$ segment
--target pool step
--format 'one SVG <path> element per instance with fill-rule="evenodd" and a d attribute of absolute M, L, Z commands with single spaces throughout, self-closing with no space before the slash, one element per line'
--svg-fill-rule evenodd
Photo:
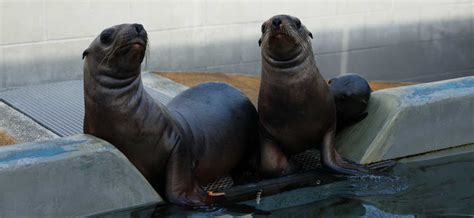
<path fill-rule="evenodd" d="M 337 146 L 342 155 L 360 163 L 369 163 L 389 159 L 411 156 L 459 146 L 474 143 L 474 76 L 402 87 L 377 91 L 372 94 L 369 104 L 367 118 L 340 133 L 337 137 Z"/>

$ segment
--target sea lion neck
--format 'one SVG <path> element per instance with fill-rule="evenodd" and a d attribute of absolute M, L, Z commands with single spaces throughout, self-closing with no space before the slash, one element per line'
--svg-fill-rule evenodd
<path fill-rule="evenodd" d="M 307 61 L 308 58 L 313 56 L 311 51 L 308 51 L 308 49 L 298 48 L 300 49 L 294 49 L 298 52 L 295 52 L 294 56 L 288 59 L 280 59 L 274 58 L 274 54 L 273 56 L 269 49 L 262 49 L 262 64 L 281 69 L 292 68 L 301 64 L 302 62 Z"/>
<path fill-rule="evenodd" d="M 285 84 L 292 83 L 300 81 L 309 77 L 315 76 L 314 72 L 316 64 L 312 52 L 307 50 L 303 50 L 297 55 L 293 58 L 289 60 L 283 61 L 279 61 L 274 59 L 269 56 L 265 50 L 262 50 L 262 81 L 276 85 L 281 84 Z"/>
<path fill-rule="evenodd" d="M 90 75 L 94 81 L 98 83 L 105 88 L 112 89 L 129 89 L 135 87 L 135 89 L 138 88 L 138 83 L 141 83 L 140 76 L 140 68 L 130 71 L 120 70 L 116 69 L 112 69 L 106 66 L 98 66 L 97 73 L 93 73 Z"/>

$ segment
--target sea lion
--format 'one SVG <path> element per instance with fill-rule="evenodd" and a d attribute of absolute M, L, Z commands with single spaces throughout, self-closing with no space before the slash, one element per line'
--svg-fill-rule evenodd
<path fill-rule="evenodd" d="M 257 112 L 250 100 L 238 90 L 224 83 L 206 83 L 188 89 L 177 96 L 166 106 L 154 100 L 145 90 L 142 83 L 140 73 L 148 41 L 147 33 L 141 24 L 122 24 L 105 29 L 90 45 L 83 53 L 84 63 L 84 92 L 85 102 L 84 133 L 94 135 L 107 141 L 116 146 L 134 164 L 161 196 L 174 204 L 193 206 L 203 206 L 213 203 L 213 198 L 203 191 L 199 186 L 225 175 L 238 166 L 249 150 L 256 148 L 257 140 Z"/>
<path fill-rule="evenodd" d="M 263 175 L 272 177 L 293 173 L 297 168 L 294 164 L 289 162 L 289 156 L 316 146 L 320 149 L 322 164 L 333 172 L 352 175 L 361 175 L 375 173 L 371 168 L 344 159 L 336 150 L 335 145 L 336 121 L 336 112 L 335 103 L 326 82 L 320 74 L 315 61 L 310 40 L 312 33 L 308 31 L 298 18 L 287 15 L 277 15 L 264 22 L 261 29 L 262 35 L 259 41 L 261 48 L 262 65 L 261 80 L 258 101 L 260 143 L 260 169 Z"/>
<path fill-rule="evenodd" d="M 353 73 L 348 73 L 329 80 L 328 84 L 336 105 L 337 127 L 337 132 L 362 120 L 369 114 L 366 111 L 372 90 L 367 80 L 362 77 L 361 75 Z"/>

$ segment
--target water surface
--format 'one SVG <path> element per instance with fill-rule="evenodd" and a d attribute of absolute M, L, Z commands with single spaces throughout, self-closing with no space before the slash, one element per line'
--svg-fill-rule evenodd
<path fill-rule="evenodd" d="M 331 217 L 335 216 L 352 217 L 404 217 L 427 216 L 474 216 L 474 151 L 465 153 L 433 159 L 403 163 L 398 164 L 386 173 L 390 176 L 382 177 L 373 176 L 357 177 L 350 177 L 346 180 L 324 185 L 301 188 L 266 197 L 262 197 L 258 203 L 254 200 L 238 203 L 219 208 L 195 210 L 168 205 L 125 212 L 140 216 L 185 216 L 190 217 L 231 215 L 232 216 L 259 216 L 267 214 L 279 217 L 299 217 L 318 216 Z"/>

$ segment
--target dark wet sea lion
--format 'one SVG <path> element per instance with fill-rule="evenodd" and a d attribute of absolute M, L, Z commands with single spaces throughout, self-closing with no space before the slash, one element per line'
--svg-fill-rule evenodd
<path fill-rule="evenodd" d="M 374 173 L 370 168 L 347 160 L 340 156 L 335 147 L 336 119 L 336 111 L 334 101 L 328 86 L 319 72 L 313 54 L 310 39 L 312 35 L 301 22 L 298 18 L 286 15 L 278 15 L 271 18 L 262 24 L 262 35 L 260 40 L 262 60 L 262 68 L 261 83 L 258 101 L 259 121 L 259 130 L 261 141 L 260 164 L 262 173 L 268 176 L 278 176 L 292 173 L 295 169 L 293 164 L 289 162 L 288 156 L 301 152 L 316 146 L 320 149 L 322 164 L 331 171 L 342 174 L 359 175 Z"/>
<path fill-rule="evenodd" d="M 329 87 L 335 101 L 337 114 L 337 132 L 360 121 L 365 118 L 368 114 L 366 110 L 370 97 L 372 90 L 369 85 L 368 81 L 358 74 L 353 73 L 349 73 L 333 78 L 328 81 Z"/>
<path fill-rule="evenodd" d="M 227 174 L 234 169 L 257 141 L 257 113 L 255 108 L 246 96 L 236 89 L 224 83 L 207 83 L 190 88 L 174 98 L 167 107 L 157 102 L 144 90 L 140 75 L 141 65 L 145 54 L 147 42 L 147 34 L 141 24 L 122 24 L 104 30 L 82 54 L 86 59 L 84 65 L 84 84 L 85 104 L 84 133 L 91 134 L 106 140 L 116 146 L 141 172 L 158 192 L 172 203 L 183 205 L 202 206 L 212 203 L 212 199 L 199 186 Z"/>

